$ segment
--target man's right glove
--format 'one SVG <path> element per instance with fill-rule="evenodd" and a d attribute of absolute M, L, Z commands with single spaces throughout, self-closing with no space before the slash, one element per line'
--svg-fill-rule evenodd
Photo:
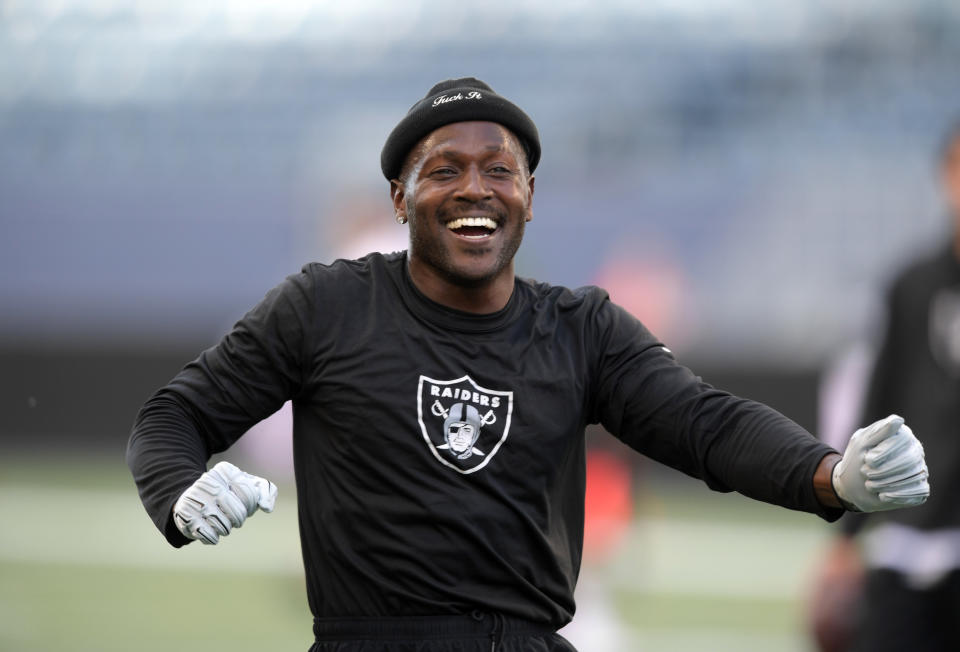
<path fill-rule="evenodd" d="M 834 491 L 849 511 L 870 512 L 888 510 L 923 504 L 929 495 L 928 472 L 924 457 L 923 447 L 900 416 L 891 415 L 886 418 L 856 431 L 850 440 L 842 458 L 834 467 L 832 477 Z"/>
<path fill-rule="evenodd" d="M 173 515 L 176 526 L 186 537 L 211 545 L 216 544 L 221 536 L 227 536 L 232 529 L 241 527 L 246 518 L 252 515 L 259 508 L 268 513 L 273 511 L 277 495 L 277 486 L 263 478 L 246 473 L 226 461 L 221 461 L 203 475 L 180 496 L 173 509 Z"/>

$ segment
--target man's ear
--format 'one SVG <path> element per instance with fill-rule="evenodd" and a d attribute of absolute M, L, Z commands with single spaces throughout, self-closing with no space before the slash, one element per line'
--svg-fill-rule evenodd
<path fill-rule="evenodd" d="M 397 220 L 402 223 L 407 220 L 405 197 L 405 185 L 398 179 L 392 179 L 390 182 L 390 194 Z"/>
<path fill-rule="evenodd" d="M 528 180 L 528 193 L 529 191 L 528 203 L 526 221 L 529 222 L 533 219 L 533 211 L 532 206 L 535 187 L 535 177 L 531 175 Z"/>

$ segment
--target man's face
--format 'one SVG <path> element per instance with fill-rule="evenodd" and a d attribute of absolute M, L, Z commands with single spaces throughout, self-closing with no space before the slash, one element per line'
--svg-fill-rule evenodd
<path fill-rule="evenodd" d="M 410 269 L 435 277 L 448 284 L 466 287 L 478 287 L 495 280 L 503 274 L 512 274 L 512 260 L 523 238 L 525 223 L 532 218 L 531 205 L 534 183 L 527 171 L 521 148 L 515 136 L 503 126 L 489 122 L 461 122 L 444 126 L 431 133 L 412 152 L 406 166 L 403 183 L 393 182 L 391 190 L 396 211 L 410 222 Z"/>
<path fill-rule="evenodd" d="M 465 422 L 455 422 L 448 427 L 448 442 L 451 449 L 458 453 L 461 453 L 471 448 L 475 440 L 475 429 L 473 425 Z"/>

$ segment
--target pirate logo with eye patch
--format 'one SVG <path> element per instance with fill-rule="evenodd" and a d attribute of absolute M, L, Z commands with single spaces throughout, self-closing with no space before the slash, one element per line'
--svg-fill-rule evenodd
<path fill-rule="evenodd" d="M 418 388 L 418 419 L 424 439 L 434 457 L 444 465 L 464 474 L 472 473 L 485 467 L 501 448 L 509 433 L 513 404 L 513 392 L 494 390 L 481 387 L 468 376 L 453 380 L 437 380 L 421 375 Z"/>

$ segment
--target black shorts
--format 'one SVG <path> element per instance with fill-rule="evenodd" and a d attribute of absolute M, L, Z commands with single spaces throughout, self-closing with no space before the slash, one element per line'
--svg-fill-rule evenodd
<path fill-rule="evenodd" d="M 549 625 L 509 618 L 496 614 L 474 612 L 468 615 L 454 616 L 346 619 L 314 619 L 315 642 L 308 652 L 576 652 L 575 648 Z"/>

